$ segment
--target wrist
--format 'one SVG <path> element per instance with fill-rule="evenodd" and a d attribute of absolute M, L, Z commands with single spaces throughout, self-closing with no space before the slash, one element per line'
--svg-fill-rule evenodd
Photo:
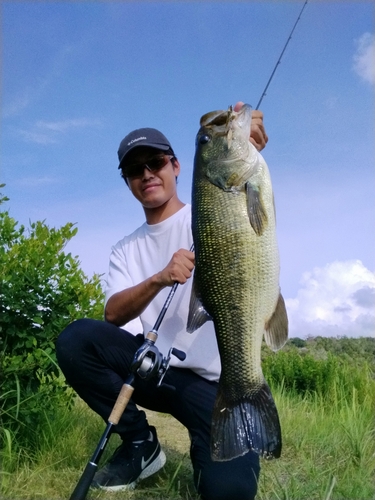
<path fill-rule="evenodd" d="M 150 278 L 150 284 L 153 288 L 154 287 L 159 291 L 167 286 L 167 285 L 164 280 L 162 271 L 161 271 L 157 273 Z"/>

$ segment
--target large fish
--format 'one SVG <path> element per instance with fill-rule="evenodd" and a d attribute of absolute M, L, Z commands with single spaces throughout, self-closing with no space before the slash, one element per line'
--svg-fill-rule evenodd
<path fill-rule="evenodd" d="M 274 350 L 281 348 L 288 338 L 288 321 L 284 301 L 279 290 L 279 259 L 276 235 L 273 192 L 267 164 L 249 140 L 251 119 L 251 107 L 245 104 L 238 113 L 231 109 L 209 113 L 200 118 L 201 127 L 197 135 L 192 194 L 192 227 L 196 262 L 187 329 L 193 332 L 208 320 L 213 320 L 221 359 L 222 368 L 212 420 L 211 439 L 211 452 L 213 460 L 224 461 L 240 456 L 252 449 L 265 458 L 279 458 L 281 451 L 281 430 L 276 406 L 261 369 L 261 346 L 263 334 L 268 345 Z"/>

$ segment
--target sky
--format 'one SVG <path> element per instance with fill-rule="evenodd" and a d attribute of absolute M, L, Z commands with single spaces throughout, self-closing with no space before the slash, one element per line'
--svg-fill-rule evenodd
<path fill-rule="evenodd" d="M 51 227 L 60 227 L 69 221 L 75 223 L 79 231 L 65 249 L 78 257 L 87 276 L 107 273 L 111 246 L 144 222 L 144 213 L 118 174 L 117 147 L 126 134 L 139 127 L 156 127 L 168 137 L 182 166 L 178 187 L 181 200 L 190 203 L 195 138 L 201 116 L 209 111 L 224 109 L 240 100 L 256 107 L 305 1 L 99 1 L 1 1 L 2 44 L 1 159 L 0 179 L 11 216 L 28 227 L 29 221 L 44 220 Z M 262 153 L 271 171 L 277 214 L 277 230 L 281 265 L 280 286 L 287 305 L 291 337 L 330 336 L 375 336 L 375 98 L 375 14 L 373 1 L 308 1 L 261 104 L 269 141 Z"/>

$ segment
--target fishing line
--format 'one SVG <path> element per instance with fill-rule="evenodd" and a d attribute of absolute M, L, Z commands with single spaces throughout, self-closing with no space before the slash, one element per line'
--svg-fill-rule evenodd
<path fill-rule="evenodd" d="M 305 1 L 297 19 L 292 29 L 284 47 L 275 66 L 271 75 L 262 94 L 260 99 L 255 109 L 258 110 L 261 103 L 263 99 L 272 80 L 277 68 L 281 61 L 281 59 L 285 51 L 288 44 L 292 37 L 292 35 L 301 17 L 303 11 L 308 1 L 309 0 L 305 0 Z"/>

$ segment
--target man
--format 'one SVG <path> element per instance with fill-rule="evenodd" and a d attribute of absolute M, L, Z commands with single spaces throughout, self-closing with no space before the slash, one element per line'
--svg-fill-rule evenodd
<path fill-rule="evenodd" d="M 212 462 L 210 455 L 210 432 L 211 416 L 220 373 L 220 360 L 213 325 L 210 321 L 192 334 L 186 333 L 186 326 L 191 286 L 191 277 L 194 267 L 194 253 L 189 250 L 192 244 L 190 205 L 186 205 L 178 198 L 176 182 L 181 167 L 169 142 L 161 132 L 149 128 L 136 130 L 127 135 L 121 143 L 118 152 L 121 174 L 133 195 L 143 205 L 146 223 L 114 245 L 111 252 L 105 304 L 105 322 L 84 319 L 69 325 L 61 334 L 57 342 L 57 358 L 68 382 L 88 405 L 106 421 L 129 371 L 134 354 L 144 341 L 144 335 L 153 327 L 172 285 L 176 282 L 180 284 L 159 329 L 157 348 L 165 355 L 172 346 L 186 352 L 186 358 L 183 362 L 172 356 L 171 365 L 163 381 L 176 390 L 156 389 L 157 380 L 143 381 L 138 378 L 133 396 L 115 429 L 123 441 L 110 460 L 94 477 L 93 486 L 113 491 L 134 488 L 138 481 L 158 471 L 164 464 L 166 459 L 158 441 L 155 427 L 149 426 L 145 413 L 135 405 L 173 415 L 188 429 L 191 441 L 190 455 L 193 464 L 195 485 L 203 500 L 247 500 L 255 497 L 259 472 L 259 457 L 252 451 L 243 456 L 227 462 Z M 262 112 L 253 111 L 250 139 L 260 151 L 268 140 L 264 129 Z M 243 103 L 239 102 L 234 109 L 239 110 Z"/>

